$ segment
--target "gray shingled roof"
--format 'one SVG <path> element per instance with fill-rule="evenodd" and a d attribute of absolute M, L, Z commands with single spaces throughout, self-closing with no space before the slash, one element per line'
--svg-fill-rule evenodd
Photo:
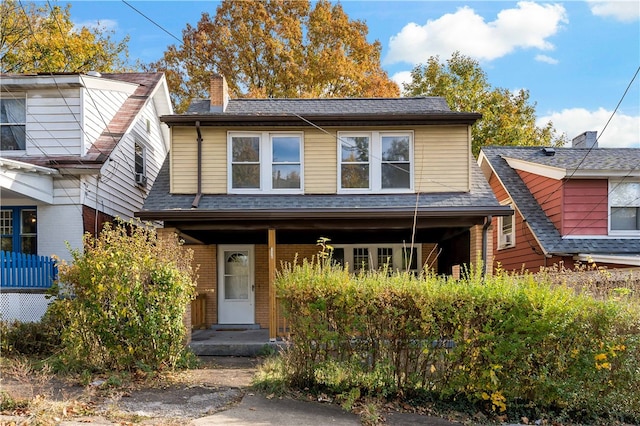
<path fill-rule="evenodd" d="M 234 211 L 255 211 L 284 210 L 293 211 L 297 209 L 302 211 L 315 210 L 329 211 L 333 209 L 397 209 L 412 211 L 416 208 L 416 194 L 378 194 L 374 195 L 362 194 L 294 195 L 268 195 L 219 194 L 215 195 L 202 195 L 197 211 L 225 212 Z M 470 193 L 453 192 L 449 193 L 422 193 L 419 197 L 419 210 L 444 210 L 446 216 L 446 210 L 468 209 L 473 210 L 490 209 L 506 211 L 504 206 L 500 206 L 478 166 L 473 164 L 472 178 L 473 184 Z M 192 205 L 195 194 L 170 194 L 169 161 L 167 158 L 145 202 L 141 212 L 193 212 Z"/>
<path fill-rule="evenodd" d="M 640 167 L 640 149 L 634 148 L 596 148 L 590 150 L 586 148 L 554 148 L 556 154 L 552 156 L 545 155 L 540 147 L 505 147 L 506 151 L 502 151 L 502 156 L 526 161 L 542 165 L 564 169 L 572 171 L 576 169 L 593 171 L 596 170 L 614 170 L 623 172 L 627 172 Z M 491 147 L 492 150 L 497 147 Z M 484 151 L 489 148 L 483 148 Z"/>
<path fill-rule="evenodd" d="M 584 238 L 574 237 L 570 239 L 563 239 L 558 231 L 546 215 L 516 171 L 509 166 L 504 158 L 511 158 L 525 160 L 547 165 L 570 169 L 575 168 L 589 149 L 556 148 L 556 153 L 554 157 L 546 157 L 542 152 L 540 147 L 485 147 L 481 149 L 492 168 L 503 184 L 506 190 L 546 252 L 553 254 L 640 254 L 640 238 L 633 239 L 611 238 Z M 640 149 L 620 149 L 608 148 L 593 150 L 579 168 L 587 167 L 591 170 L 603 170 L 613 165 L 612 161 L 616 159 L 620 161 L 621 166 L 612 169 L 632 170 L 640 165 Z M 598 163 L 597 158 L 603 160 Z"/>
<path fill-rule="evenodd" d="M 291 114 L 311 115 L 316 114 L 360 114 L 364 113 L 373 114 L 418 114 L 440 112 L 450 113 L 451 111 L 443 97 L 414 97 L 410 98 L 340 98 L 318 99 L 290 99 L 286 98 L 264 99 L 230 99 L 224 114 L 211 109 L 210 100 L 194 100 L 188 109 L 186 114 L 195 114 L 264 115 Z"/>

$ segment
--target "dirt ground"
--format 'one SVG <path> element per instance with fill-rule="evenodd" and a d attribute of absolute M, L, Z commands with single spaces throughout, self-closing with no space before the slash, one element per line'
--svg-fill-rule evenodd
<path fill-rule="evenodd" d="M 63 381 L 50 374 L 32 372 L 27 367 L 13 364 L 9 367 L 5 364 L 0 371 L 0 396 L 4 409 L 0 414 L 0 425 L 60 424 L 65 425 L 87 424 L 104 425 L 116 424 L 120 425 L 137 424 L 158 425 L 183 424 L 187 421 L 223 410 L 239 402 L 247 391 L 260 360 L 255 358 L 231 357 L 202 357 L 200 368 L 170 374 L 159 378 L 133 378 L 130 383 L 119 383 L 116 377 L 92 378 L 89 384 L 82 386 L 77 377 Z"/>

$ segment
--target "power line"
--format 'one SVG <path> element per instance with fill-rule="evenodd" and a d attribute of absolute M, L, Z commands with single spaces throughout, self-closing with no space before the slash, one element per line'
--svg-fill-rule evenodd
<path fill-rule="evenodd" d="M 167 30 L 162 26 L 149 17 L 125 0 L 121 1 L 128 6 L 142 16 L 171 37 L 178 41 L 178 43 L 183 44 L 183 41 Z"/>

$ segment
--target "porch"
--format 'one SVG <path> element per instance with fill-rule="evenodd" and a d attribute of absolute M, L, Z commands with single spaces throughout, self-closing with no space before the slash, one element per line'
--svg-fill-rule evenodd
<path fill-rule="evenodd" d="M 286 344 L 283 340 L 272 341 L 269 337 L 269 330 L 257 327 L 253 327 L 249 326 L 248 328 L 226 328 L 215 327 L 210 329 L 200 330 L 194 330 L 191 335 L 191 342 L 189 346 L 194 353 L 199 356 L 226 356 L 253 357 L 261 355 L 267 355 L 277 351 Z"/>

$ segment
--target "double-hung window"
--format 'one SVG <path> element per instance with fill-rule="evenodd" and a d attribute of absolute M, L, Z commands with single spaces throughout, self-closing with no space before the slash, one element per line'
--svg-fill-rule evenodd
<path fill-rule="evenodd" d="M 5 151 L 26 150 L 26 98 L 0 98 L 0 150 Z"/>
<path fill-rule="evenodd" d="M 341 192 L 369 192 L 373 191 L 388 192 L 404 192 L 412 189 L 413 175 L 413 166 L 412 162 L 413 150 L 413 135 L 409 132 L 339 132 L 338 137 L 338 154 L 339 160 L 338 175 L 339 187 Z"/>
<path fill-rule="evenodd" d="M 626 180 L 622 181 L 610 180 L 609 186 L 610 231 L 614 234 L 631 234 L 635 235 L 640 234 L 640 181 L 632 181 Z"/>
<path fill-rule="evenodd" d="M 37 254 L 37 211 L 35 207 L 30 207 L 26 208 L 20 207 L 8 207 L 0 210 L 0 218 L 1 250 L 11 252 L 18 252 L 28 254 Z"/>
<path fill-rule="evenodd" d="M 247 133 L 231 132 L 228 139 L 229 177 L 228 182 L 229 192 L 289 192 L 300 193 L 303 189 L 303 171 L 302 162 L 303 154 L 302 133 L 275 133 L 265 132 Z"/>
<path fill-rule="evenodd" d="M 357 272 L 375 269 L 381 270 L 386 268 L 390 274 L 399 271 L 407 271 L 415 274 L 419 273 L 420 257 L 421 253 L 420 246 L 410 247 L 403 244 L 352 244 L 348 245 L 339 245 L 334 247 L 333 256 L 333 261 L 344 266 L 348 265 L 350 272 Z"/>

